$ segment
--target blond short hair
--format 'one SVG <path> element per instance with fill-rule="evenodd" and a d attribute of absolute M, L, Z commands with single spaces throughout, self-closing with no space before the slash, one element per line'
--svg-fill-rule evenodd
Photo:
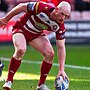
<path fill-rule="evenodd" d="M 62 3 L 61 1 L 57 7 L 63 10 L 68 14 L 70 14 L 71 10 L 71 6 L 68 2 L 64 1 L 62 1 Z"/>

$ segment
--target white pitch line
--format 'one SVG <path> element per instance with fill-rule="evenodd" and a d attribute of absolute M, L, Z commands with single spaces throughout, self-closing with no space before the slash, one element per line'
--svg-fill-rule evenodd
<path fill-rule="evenodd" d="M 88 70 L 90 70 L 90 67 L 80 66 L 71 65 L 65 64 L 65 67 L 77 69 Z M 37 64 L 41 64 L 41 62 L 39 61 L 35 62 L 37 61 L 33 61 L 29 60 L 31 61 L 26 60 L 22 60 L 22 63 L 28 63 Z M 4 61 L 10 61 L 10 58 L 8 58 L 0 57 L 1 60 Z M 53 66 L 58 66 L 58 64 L 57 63 L 53 63 Z"/>

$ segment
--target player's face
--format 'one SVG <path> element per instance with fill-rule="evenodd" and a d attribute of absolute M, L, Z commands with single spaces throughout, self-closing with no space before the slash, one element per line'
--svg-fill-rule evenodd
<path fill-rule="evenodd" d="M 64 20 L 64 19 L 68 17 L 68 15 L 64 10 L 56 8 L 55 10 L 55 14 L 56 20 L 58 23 L 62 23 Z"/>

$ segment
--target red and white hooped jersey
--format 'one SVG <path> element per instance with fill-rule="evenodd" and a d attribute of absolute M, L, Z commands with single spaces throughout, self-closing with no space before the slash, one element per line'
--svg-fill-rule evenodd
<path fill-rule="evenodd" d="M 24 30 L 26 30 L 30 33 L 34 34 L 38 34 L 42 32 L 44 31 L 42 30 L 45 30 L 52 31 L 56 33 L 56 39 L 63 39 L 65 36 L 65 28 L 64 23 L 62 23 L 60 24 L 55 21 L 50 19 L 50 14 L 55 7 L 52 5 L 51 4 L 40 1 L 41 2 L 30 2 L 27 6 L 27 8 L 28 12 L 23 15 L 20 19 L 21 20 L 19 20 L 15 23 L 14 27 L 15 27 L 19 28 L 18 27 L 23 29 Z"/>

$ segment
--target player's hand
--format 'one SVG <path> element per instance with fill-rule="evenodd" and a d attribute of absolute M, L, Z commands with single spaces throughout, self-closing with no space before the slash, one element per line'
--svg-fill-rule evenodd
<path fill-rule="evenodd" d="M 1 17 L 3 18 L 0 18 L 0 28 L 2 26 L 4 29 L 5 27 L 6 26 L 8 21 L 7 21 L 5 17 Z"/>
<path fill-rule="evenodd" d="M 64 77 L 63 78 L 63 79 L 67 78 L 68 80 L 69 81 L 70 81 L 66 73 L 64 72 L 66 71 L 59 71 L 58 75 L 57 76 L 57 77 L 60 76 Z"/>

